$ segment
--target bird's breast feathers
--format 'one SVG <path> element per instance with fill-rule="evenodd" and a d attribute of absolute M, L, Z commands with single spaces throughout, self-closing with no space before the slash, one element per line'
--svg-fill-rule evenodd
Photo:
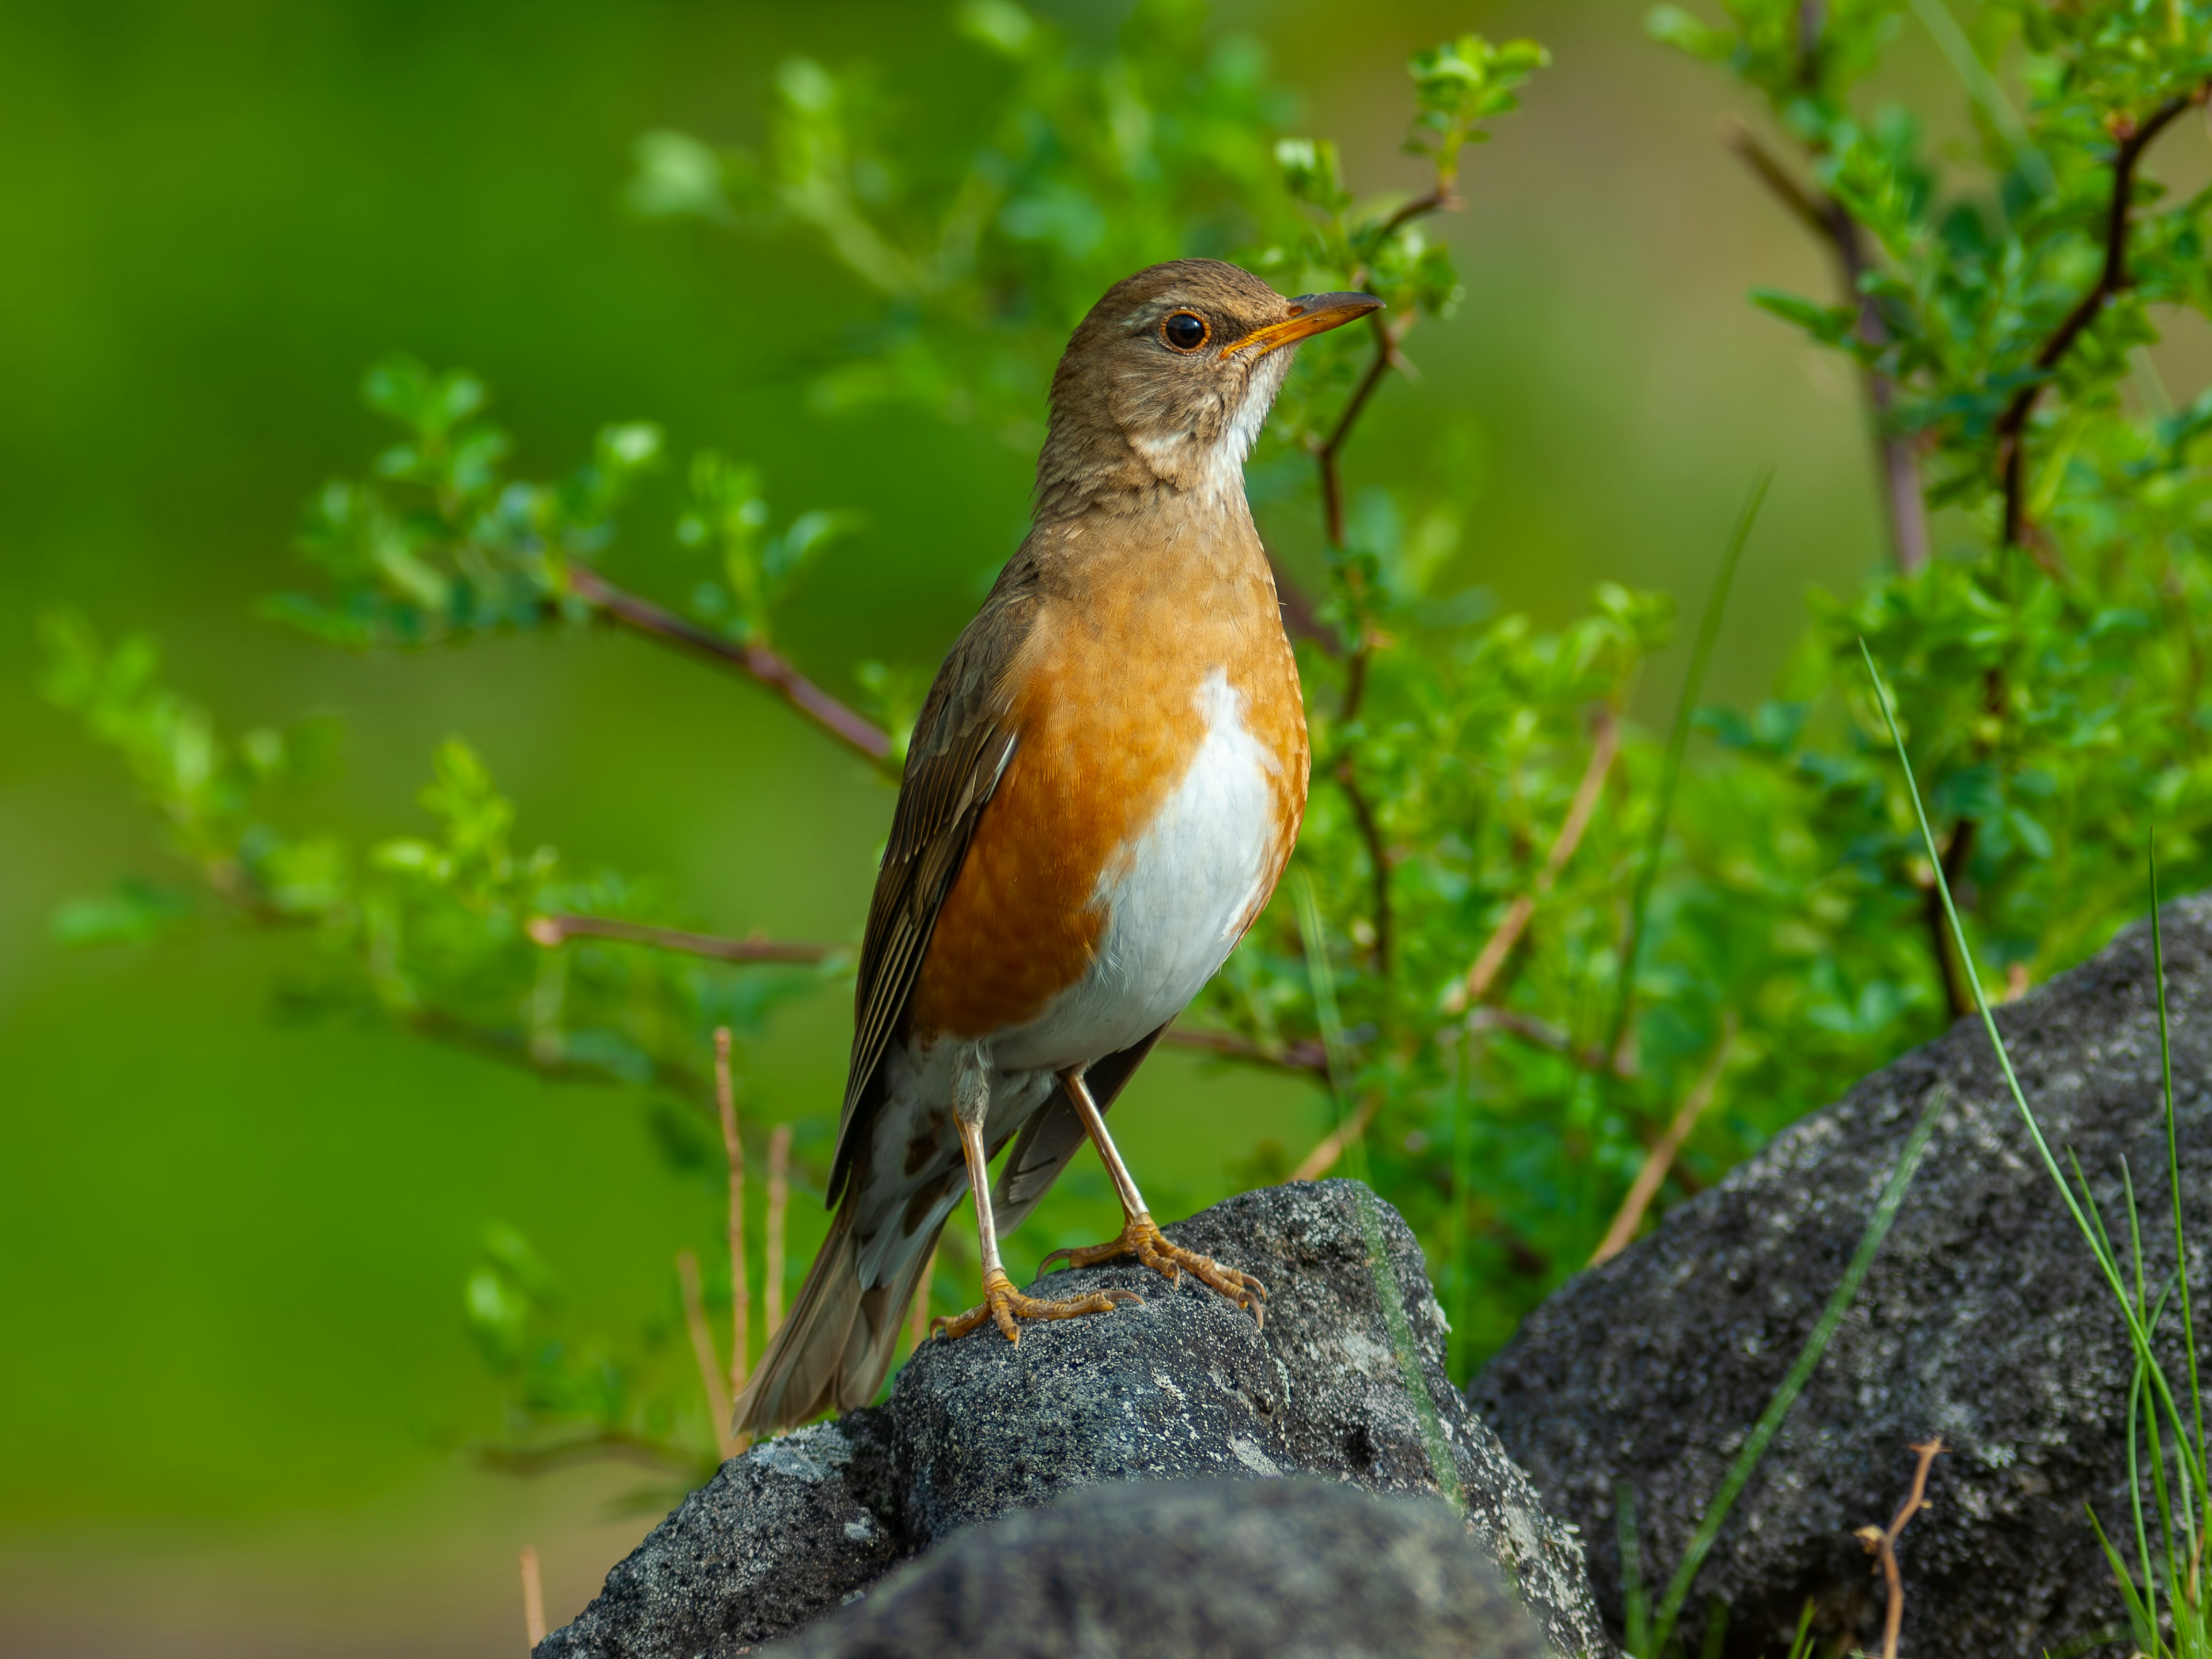
<path fill-rule="evenodd" d="M 1011 1069 L 1079 1063 L 1126 1048 L 1179 1012 L 1217 970 L 1273 890 L 1296 830 L 1283 811 L 1293 781 L 1285 775 L 1293 760 L 1260 738 L 1247 718 L 1246 699 L 1218 666 L 1200 684 L 1194 698 L 1200 726 L 1198 740 L 1149 817 L 1106 855 L 1085 906 L 1098 923 L 1085 970 L 1036 1017 L 994 1043 L 999 1065 Z"/>

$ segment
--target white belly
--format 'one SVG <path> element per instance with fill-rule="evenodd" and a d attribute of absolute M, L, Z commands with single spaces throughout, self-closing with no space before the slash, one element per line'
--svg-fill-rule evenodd
<path fill-rule="evenodd" d="M 1036 1020 L 994 1042 L 994 1060 L 1003 1072 L 1087 1063 L 1129 1046 L 1178 1013 L 1226 960 L 1277 862 L 1276 757 L 1252 735 L 1243 718 L 1242 696 L 1217 669 L 1196 692 L 1207 732 L 1175 787 L 1142 836 L 1101 872 L 1094 899 L 1108 916 L 1091 969 L 1081 981 L 1060 994 Z"/>

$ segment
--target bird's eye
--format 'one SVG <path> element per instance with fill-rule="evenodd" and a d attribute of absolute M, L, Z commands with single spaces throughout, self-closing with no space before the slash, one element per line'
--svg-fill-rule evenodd
<path fill-rule="evenodd" d="M 1177 312 L 1163 319 L 1161 326 L 1162 338 L 1171 349 L 1186 353 L 1195 351 L 1205 344 L 1210 337 L 1210 328 L 1203 319 L 1188 312 Z"/>

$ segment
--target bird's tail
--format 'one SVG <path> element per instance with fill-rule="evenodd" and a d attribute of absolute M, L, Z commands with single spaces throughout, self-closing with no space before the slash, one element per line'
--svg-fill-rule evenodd
<path fill-rule="evenodd" d="M 733 1409 L 733 1432 L 755 1436 L 806 1421 L 826 1410 L 854 1408 L 872 1401 L 890 1367 L 904 1316 L 944 1226 L 941 1220 L 925 1232 L 900 1239 L 875 1286 L 862 1284 L 854 1219 L 854 1200 L 849 1192 L 789 1311 Z"/>

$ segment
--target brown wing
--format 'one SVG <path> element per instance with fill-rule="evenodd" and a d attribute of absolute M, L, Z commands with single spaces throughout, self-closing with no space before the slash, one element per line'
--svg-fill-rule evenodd
<path fill-rule="evenodd" d="M 843 1191 L 858 1142 L 873 1114 L 878 1075 L 888 1045 L 901 1024 L 939 910 L 959 872 L 979 817 L 1012 756 L 1018 736 L 1010 723 L 1012 692 L 1007 672 L 1035 619 L 1036 569 L 1025 551 L 1016 554 L 941 667 L 916 723 L 885 854 L 872 897 L 858 966 L 854 1041 L 827 1199 L 835 1206 Z"/>

